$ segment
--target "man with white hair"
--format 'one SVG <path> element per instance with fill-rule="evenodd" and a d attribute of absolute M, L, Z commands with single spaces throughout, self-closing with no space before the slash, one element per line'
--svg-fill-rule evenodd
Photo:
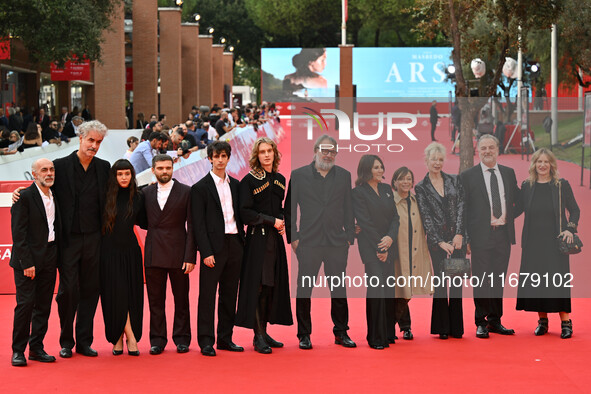
<path fill-rule="evenodd" d="M 44 349 L 43 340 L 47 331 L 53 293 L 56 278 L 57 250 L 56 242 L 60 239 L 60 227 L 59 210 L 56 205 L 53 193 L 50 189 L 54 182 L 55 168 L 50 160 L 42 158 L 35 161 L 32 166 L 33 184 L 21 192 L 20 198 L 11 208 L 11 225 L 13 244 L 10 265 L 14 271 L 17 303 L 14 314 L 12 346 L 13 353 L 11 362 L 13 366 L 27 366 L 24 353 L 28 341 L 29 344 L 29 360 L 44 362 L 55 362 L 55 357 L 47 354 Z"/>
<path fill-rule="evenodd" d="M 58 266 L 60 277 L 58 293 L 56 298 L 61 328 L 60 343 L 61 347 L 60 356 L 68 359 L 72 354 L 71 350 L 76 344 L 76 352 L 88 356 L 96 356 L 97 352 L 90 347 L 93 341 L 93 322 L 99 297 L 100 286 L 99 273 L 101 229 L 101 221 L 105 198 L 105 193 L 110 167 L 110 163 L 95 156 L 107 132 L 107 126 L 96 120 L 81 124 L 79 128 L 80 148 L 66 157 L 55 160 L 55 182 L 53 189 L 56 195 L 63 221 L 64 241 L 61 250 L 61 260 Z M 76 315 L 76 342 L 74 339 L 73 324 Z"/>

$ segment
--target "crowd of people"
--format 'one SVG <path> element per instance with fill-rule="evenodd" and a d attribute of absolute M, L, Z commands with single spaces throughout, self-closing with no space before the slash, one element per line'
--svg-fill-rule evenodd
<path fill-rule="evenodd" d="M 49 116 L 43 106 L 36 111 L 34 107 L 24 111 L 19 107 L 13 106 L 8 108 L 8 118 L 4 112 L 4 108 L 0 108 L 0 155 L 11 155 L 28 148 L 53 144 L 60 145 L 64 142 L 69 142 L 71 138 L 78 137 L 78 127 L 85 121 L 89 121 L 93 119 L 88 106 L 81 110 L 75 106 L 71 112 L 65 107 L 61 107 L 61 115 Z"/>
<path fill-rule="evenodd" d="M 179 157 L 188 158 L 192 152 L 206 148 L 212 141 L 227 139 L 227 134 L 235 130 L 251 125 L 255 130 L 269 119 L 273 118 L 278 119 L 278 114 L 273 103 L 269 105 L 264 102 L 259 106 L 251 103 L 247 104 L 244 110 L 239 107 L 229 108 L 225 102 L 221 108 L 216 103 L 210 108 L 206 106 L 193 106 L 185 122 L 171 127 L 166 124 L 166 114 L 151 114 L 148 122 L 143 112 L 138 113 L 135 127 L 144 130 L 139 140 L 135 137 L 130 137 L 127 141 L 128 149 L 125 158 L 130 160 L 137 174 L 150 168 L 152 158 L 158 154 L 169 154 L 175 159 Z"/>
<path fill-rule="evenodd" d="M 254 350 L 265 355 L 284 345 L 268 334 L 267 324 L 293 325 L 285 237 L 298 259 L 296 312 L 299 349 L 312 350 L 311 296 L 315 285 L 304 278 L 316 278 L 323 263 L 326 277 L 346 274 L 349 247 L 357 240 L 366 275 L 378 280 L 366 289 L 367 342 L 371 348 L 381 350 L 396 342 L 396 322 L 405 340 L 413 340 L 409 304 L 412 295 L 433 294 L 431 333 L 442 339 L 464 336 L 462 287 L 452 282 L 434 288 L 419 280 L 397 288 L 388 284 L 391 277 L 412 275 L 424 278 L 446 273 L 446 260 L 471 254 L 472 273 L 489 280 L 474 291 L 476 337 L 487 338 L 491 332 L 510 336 L 515 332 L 503 325 L 503 287 L 498 278 L 507 273 L 511 245 L 515 243 L 514 219 L 525 211 L 521 272 L 540 275 L 568 274 L 569 256 L 559 253 L 557 236 L 572 244 L 580 213 L 569 182 L 559 178 L 556 160 L 552 152 L 541 148 L 532 157 L 528 178 L 519 189 L 513 169 L 498 164 L 499 142 L 493 135 L 483 135 L 478 142 L 479 164 L 457 176 L 443 172 L 446 150 L 436 141 L 425 148 L 426 176 L 415 185 L 414 173 L 407 167 L 396 168 L 389 184 L 382 182 L 387 169 L 379 155 L 364 155 L 359 162 L 354 189 L 350 172 L 335 164 L 339 152 L 336 139 L 322 134 L 313 146 L 313 162 L 293 171 L 289 181 L 278 171 L 281 155 L 274 140 L 262 136 L 254 142 L 249 161 L 250 171 L 240 182 L 225 172 L 232 153 L 231 145 L 222 139 L 213 140 L 206 148 L 212 170 L 191 187 L 173 179 L 173 157 L 158 153 L 146 161 L 157 182 L 140 189 L 135 180 L 137 169 L 132 160 L 120 159 L 112 165 L 96 156 L 108 129 L 101 123 L 93 120 L 79 125 L 80 150 L 58 160 L 37 159 L 32 166 L 34 184 L 13 194 L 12 220 L 13 250 L 10 264 L 14 271 L 17 294 L 13 331 L 12 366 L 26 366 L 25 349 L 29 343 L 29 360 L 52 362 L 56 359 L 44 351 L 43 341 L 47 328 L 57 268 L 60 278 L 57 300 L 60 323 L 60 358 L 72 358 L 72 350 L 87 357 L 97 356 L 93 343 L 93 319 L 100 296 L 107 341 L 113 344 L 112 355 L 139 355 L 144 303 L 142 267 L 148 296 L 150 355 L 162 354 L 168 342 L 166 315 L 166 284 L 170 280 L 174 301 L 173 341 L 179 354 L 188 352 L 192 336 L 189 307 L 189 275 L 195 268 L 199 250 L 199 286 L 197 340 L 203 356 L 216 356 L 216 350 L 242 352 L 245 348 L 232 342 L 234 326 L 252 329 Z M 562 339 L 573 336 L 569 287 L 540 287 L 521 282 L 516 309 L 538 312 L 537 336 L 548 332 L 548 313 L 560 313 Z M 334 343 L 351 349 L 358 345 L 348 336 L 349 312 L 345 282 L 330 287 Z M 147 230 L 143 259 L 134 230 L 136 224 Z M 161 138 L 151 138 L 159 121 L 151 127 L 150 139 L 140 143 L 157 150 Z M 217 329 L 215 323 L 216 295 L 218 312 Z"/>

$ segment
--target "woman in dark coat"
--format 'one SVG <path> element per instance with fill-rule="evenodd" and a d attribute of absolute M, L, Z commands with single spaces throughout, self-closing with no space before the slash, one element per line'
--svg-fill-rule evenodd
<path fill-rule="evenodd" d="M 420 212 L 427 237 L 427 241 L 433 267 L 434 275 L 441 279 L 444 259 L 452 255 L 459 258 L 465 257 L 466 249 L 464 214 L 464 193 L 459 177 L 447 174 L 442 171 L 445 158 L 445 148 L 437 142 L 429 144 L 425 150 L 425 158 L 428 169 L 427 175 L 415 187 Z M 440 339 L 447 339 L 449 335 L 460 339 L 463 334 L 462 287 L 449 286 L 449 293 L 445 283 L 435 287 L 434 292 L 431 323 L 431 334 L 439 334 Z"/>
<path fill-rule="evenodd" d="M 101 302 L 107 340 L 113 344 L 113 355 L 119 355 L 123 354 L 123 338 L 125 334 L 129 355 L 138 356 L 139 352 L 137 342 L 141 339 L 142 331 L 144 296 L 142 258 L 141 251 L 134 230 L 134 226 L 143 209 L 143 195 L 138 191 L 135 176 L 134 168 L 128 160 L 123 159 L 115 161 L 111 169 L 107 189 L 102 231 L 101 258 L 100 272 L 101 276 Z"/>
<path fill-rule="evenodd" d="M 572 337 L 572 322 L 570 318 L 571 307 L 570 288 L 564 285 L 570 279 L 569 256 L 559 252 L 557 235 L 571 243 L 577 228 L 580 212 L 571 187 L 567 180 L 559 179 L 555 155 L 549 150 L 543 148 L 533 153 L 527 181 L 523 182 L 521 192 L 522 204 L 525 213 L 524 228 L 522 234 L 522 255 L 517 303 L 517 309 L 538 312 L 538 326 L 535 330 L 535 335 L 545 335 L 548 331 L 548 313 L 559 313 L 561 321 L 561 338 L 566 339 Z"/>
<path fill-rule="evenodd" d="M 360 231 L 358 237 L 360 255 L 368 278 L 379 278 L 374 282 L 368 279 L 366 306 L 367 328 L 368 326 L 367 340 L 370 347 L 376 349 L 381 350 L 389 346 L 388 334 L 389 330 L 388 325 L 394 326 L 395 316 L 388 316 L 386 304 L 388 298 L 393 302 L 394 296 L 394 286 L 388 284 L 388 278 L 394 278 L 394 267 L 393 260 L 396 248 L 393 242 L 397 238 L 399 219 L 395 205 L 392 189 L 388 184 L 382 182 L 384 171 L 383 161 L 377 155 L 363 155 L 358 165 L 356 185 L 352 192 L 354 212 Z"/>
<path fill-rule="evenodd" d="M 271 353 L 271 347 L 282 347 L 283 344 L 272 339 L 266 332 L 267 323 L 286 325 L 293 325 L 290 298 L 287 261 L 283 235 L 285 231 L 283 202 L 285 194 L 285 177 L 277 172 L 280 156 L 275 142 L 265 136 L 255 140 L 250 159 L 251 171 L 240 182 L 240 213 L 243 223 L 248 225 L 240 285 L 236 322 L 237 326 L 254 329 L 254 347 L 257 352 L 265 354 Z"/>

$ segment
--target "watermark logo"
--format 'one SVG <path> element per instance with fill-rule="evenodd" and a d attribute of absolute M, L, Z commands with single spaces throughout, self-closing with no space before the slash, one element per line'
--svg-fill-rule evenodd
<path fill-rule="evenodd" d="M 326 121 L 322 115 L 320 113 L 309 107 L 302 107 L 305 109 L 309 111 L 315 113 L 313 114 L 312 114 L 308 112 L 304 112 L 304 114 L 310 116 L 313 120 L 317 121 L 316 122 L 323 132 L 326 130 L 328 130 L 328 126 Z M 325 128 L 324 129 L 321 122 L 320 124 L 321 119 L 323 123 Z"/>
<path fill-rule="evenodd" d="M 411 141 L 418 141 L 418 138 L 410 130 L 418 124 L 416 114 L 406 113 L 390 112 L 386 113 L 380 112 L 376 115 L 360 115 L 357 111 L 353 115 L 353 123 L 349 118 L 348 114 L 343 111 L 335 109 L 322 109 L 318 112 L 308 107 L 302 107 L 309 112 L 303 112 L 310 117 L 307 123 L 307 140 L 314 140 L 314 124 L 316 123 L 323 134 L 328 128 L 326 120 L 323 114 L 333 115 L 338 121 L 338 134 L 339 146 L 330 148 L 339 151 L 347 150 L 345 151 L 363 153 L 375 150 L 379 151 L 386 150 L 389 152 L 400 152 L 405 149 L 401 144 L 381 143 L 377 143 L 385 137 L 388 142 L 393 141 L 394 137 L 401 132 Z M 361 117 L 371 120 L 377 120 L 377 131 L 361 131 L 359 123 Z M 360 144 L 343 144 L 342 142 L 353 140 L 352 139 L 365 142 Z"/>

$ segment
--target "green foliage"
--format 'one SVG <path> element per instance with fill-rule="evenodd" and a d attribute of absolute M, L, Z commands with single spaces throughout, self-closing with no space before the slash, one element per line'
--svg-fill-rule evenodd
<path fill-rule="evenodd" d="M 79 59 L 85 56 L 91 60 L 100 60 L 102 37 L 103 31 L 110 26 L 110 18 L 115 8 L 123 0 L 29 0 L 25 1 L 5 0 L 0 0 L 0 36 L 5 37 L 9 35 L 20 38 L 28 51 L 33 62 L 40 63 L 56 61 L 62 63 L 76 55 Z"/>

